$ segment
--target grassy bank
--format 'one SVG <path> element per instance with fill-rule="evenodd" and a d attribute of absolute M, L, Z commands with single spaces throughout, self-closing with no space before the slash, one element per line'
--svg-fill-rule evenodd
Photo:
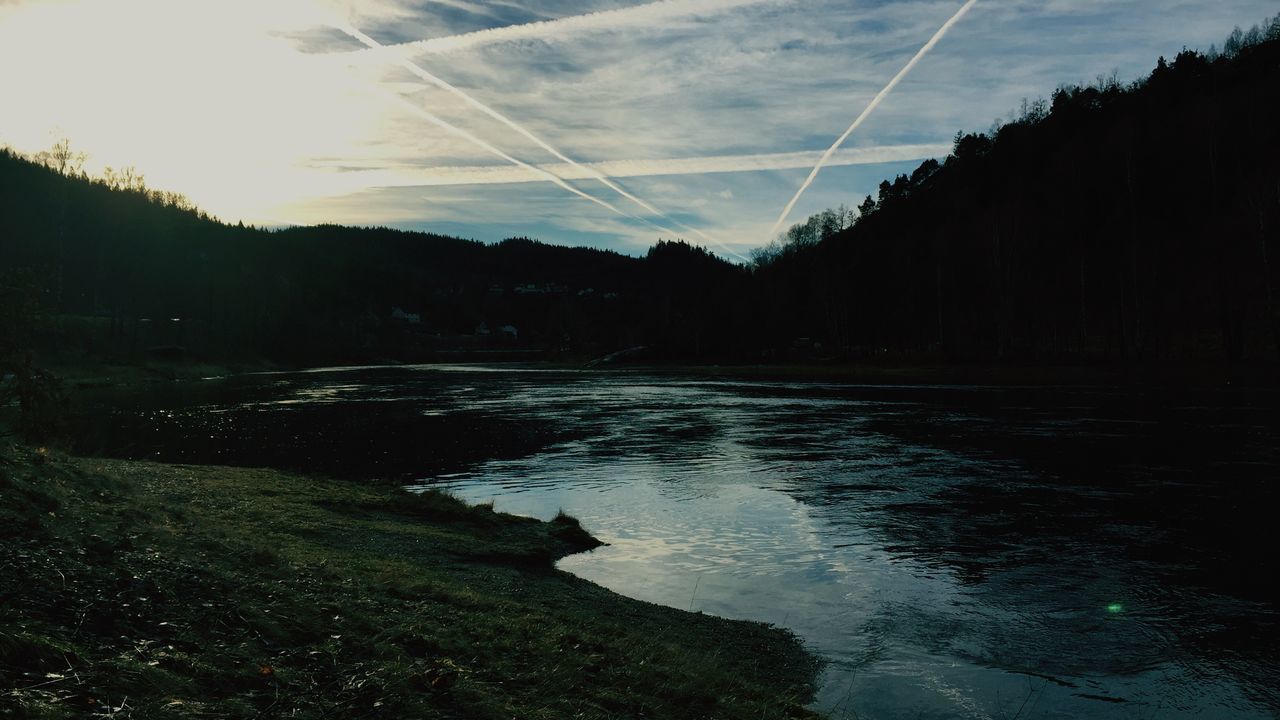
<path fill-rule="evenodd" d="M 499 514 L 440 495 L 413 496 L 393 488 L 359 485 L 263 470 L 166 465 L 73 458 L 15 445 L 0 452 L 0 717 L 252 717 L 665 718 L 802 716 L 816 666 L 793 637 L 762 625 L 722 620 L 629 600 L 552 568 L 554 559 L 597 543 L 569 517 L 546 523 Z"/>
<path fill-rule="evenodd" d="M 208 378 L 289 369 L 263 361 L 228 363 L 184 361 L 140 360 L 133 362 L 118 362 L 112 363 L 89 360 L 79 361 L 56 360 L 39 364 L 59 378 L 68 390 L 87 389 L 107 387 L 142 387 L 155 384 L 196 381 Z"/>

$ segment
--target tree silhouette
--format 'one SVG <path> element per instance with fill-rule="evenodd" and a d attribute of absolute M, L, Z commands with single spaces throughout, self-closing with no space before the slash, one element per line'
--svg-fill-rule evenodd
<path fill-rule="evenodd" d="M 820 243 L 762 255 L 754 265 L 768 303 L 785 305 L 774 317 L 791 319 L 790 336 L 822 337 L 848 357 L 925 357 L 943 360 L 1100 361 L 1276 360 L 1280 355 L 1273 262 L 1280 211 L 1274 168 L 1280 165 L 1280 22 L 1272 18 L 1254 30 L 1233 32 L 1221 58 L 1185 50 L 1170 63 L 1161 58 L 1148 79 L 1125 86 L 1114 73 L 1099 75 L 1092 85 L 1059 87 L 1050 101 L 1028 101 L 988 133 L 956 133 L 952 154 L 941 165 L 932 161 L 880 184 L 877 199 L 865 198 L 857 225 Z"/>
<path fill-rule="evenodd" d="M 48 150 L 36 153 L 35 160 L 61 175 L 70 176 L 83 174 L 83 168 L 88 156 L 85 152 L 74 150 L 69 139 L 64 137 L 60 139 Z"/>
<path fill-rule="evenodd" d="M 64 139 L 31 160 L 0 150 L 0 269 L 24 269 L 37 279 L 49 313 L 68 331 L 43 333 L 54 352 L 128 359 L 156 352 L 224 359 L 255 357 L 306 364 L 387 359 L 427 360 L 501 351 L 592 356 L 635 346 L 649 346 L 652 359 L 709 361 L 793 357 L 885 362 L 1271 362 L 1280 356 L 1280 317 L 1277 300 L 1280 205 L 1275 169 L 1280 163 L 1280 20 L 1229 37 L 1223 57 L 1184 50 L 1140 82 L 1123 85 L 1112 72 L 1085 86 L 1060 86 L 1048 100 L 1026 100 L 990 132 L 957 132 L 951 154 L 886 180 L 853 211 L 843 206 L 811 215 L 753 253 L 750 268 L 736 267 L 685 241 L 660 240 L 643 258 L 514 238 L 494 245 L 428 233 L 322 226 L 268 231 L 212 220 L 179 194 L 147 188 L 141 173 L 131 167 L 112 169 L 98 182 L 83 176 L 84 157 Z M 500 348 L 475 329 L 517 327 L 518 339 Z M 419 323 L 393 322 L 392 308 L 420 317 Z"/>

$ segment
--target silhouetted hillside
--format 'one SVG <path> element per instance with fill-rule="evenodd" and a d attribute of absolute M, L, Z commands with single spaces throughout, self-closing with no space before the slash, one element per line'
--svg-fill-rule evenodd
<path fill-rule="evenodd" d="M 817 242 L 785 242 L 760 254 L 756 275 L 770 327 L 823 339 L 845 356 L 929 357 L 942 360 L 1113 361 L 1275 360 L 1280 354 L 1280 320 L 1275 299 L 1280 232 L 1280 22 L 1271 22 L 1268 30 L 1229 40 L 1227 55 L 1210 57 L 1184 50 L 1171 64 L 1162 59 L 1150 77 L 1129 87 L 1102 78 L 1095 86 L 1059 89 L 1049 102 L 1026 104 L 1019 118 L 993 133 L 957 135 L 954 152 L 943 164 L 928 160 L 910 175 L 882 183 L 878 199 L 867 198 L 855 226 Z"/>
<path fill-rule="evenodd" d="M 0 204 L 5 232 L 0 247 L 0 268 L 11 275 L 18 268 L 47 313 L 36 333 L 60 352 L 122 358 L 149 351 L 218 359 L 253 356 L 303 363 L 386 358 L 430 359 L 441 354 L 506 351 L 600 353 L 634 345 L 655 344 L 659 358 L 701 355 L 727 320 L 711 297 L 685 308 L 691 288 L 723 287 L 740 296 L 748 273 L 684 243 L 660 243 L 645 260 L 596 249 L 559 247 L 521 238 L 492 245 L 439 235 L 378 228 L 302 227 L 271 232 L 213 221 L 173 195 L 113 187 L 4 152 L 0 154 Z"/>
<path fill-rule="evenodd" d="M 38 163 L 0 151 L 0 296 L 41 300 L 43 320 L 30 309 L 0 310 L 0 361 L 33 334 L 62 354 L 125 359 L 149 353 L 226 360 L 248 355 L 304 364 L 383 359 L 423 360 L 500 352 L 597 355 L 644 344 L 654 360 L 709 361 L 791 357 L 881 361 L 1082 363 L 1272 361 L 1280 357 L 1280 317 L 1275 299 L 1280 235 L 1280 21 L 1233 37 L 1224 55 L 1183 52 L 1131 87 L 1101 77 L 1094 86 L 1061 88 L 1048 100 L 1025 104 L 1019 118 L 988 133 L 957 134 L 953 155 L 886 182 L 854 212 L 842 208 L 815 216 L 758 254 L 752 269 L 734 266 L 684 242 L 659 242 L 642 259 L 594 249 L 558 247 L 519 237 L 494 245 L 433 234 L 326 226 L 267 231 L 213 221 L 177 195 L 148 191 L 128 172 L 97 182 L 80 175 L 65 143 Z"/>

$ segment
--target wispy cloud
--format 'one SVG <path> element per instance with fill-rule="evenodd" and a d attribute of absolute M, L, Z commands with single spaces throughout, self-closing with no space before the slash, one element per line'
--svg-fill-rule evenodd
<path fill-rule="evenodd" d="M 477 100 L 470 95 L 409 60 L 401 58 L 397 63 L 412 74 L 453 95 L 470 107 L 499 122 L 544 150 L 577 172 L 585 173 L 587 177 L 597 181 L 616 193 L 666 222 L 680 227 L 734 255 L 743 260 L 748 259 L 731 250 L 721 241 L 699 229 L 674 219 L 656 207 L 624 189 L 598 170 L 578 163 L 506 115 Z M 583 197 L 616 213 L 635 217 L 657 229 L 667 231 L 665 227 L 649 218 L 633 215 L 570 186 L 561 178 L 557 184 L 576 195 Z M 372 49 L 378 49 L 383 47 L 369 36 L 346 22 L 337 22 L 336 27 Z M 522 169 L 529 169 L 528 165 L 508 156 L 504 156 Z M 555 172 L 538 169 L 541 174 L 548 177 L 558 177 Z M 432 121 L 443 127 L 453 127 L 436 119 Z"/>
<path fill-rule="evenodd" d="M 857 111 L 867 106 L 963 0 L 277 0 L 226 0 L 216 3 L 164 0 L 0 0 L 0 66 L 18 70 L 0 73 L 0 140 L 26 152 L 47 149 L 55 126 L 91 155 L 90 164 L 135 165 L 157 186 L 178 190 L 222 217 L 253 222 L 355 222 L 439 230 L 487 240 L 528 233 L 553 242 L 589 243 L 631 252 L 690 227 L 712 235 L 739 254 L 766 237 L 780 210 Z M 1059 83 L 1086 82 L 1115 68 L 1124 80 L 1149 71 L 1157 56 L 1221 41 L 1232 25 L 1249 25 L 1276 11 L 1271 0 L 1059 0 L 995 0 L 980 4 L 931 51 L 833 154 L 791 210 L 793 219 L 873 193 L 880 181 L 944 151 L 956 130 L 984 130 L 1027 98 L 1050 94 Z M 402 58 L 432 73 L 580 165 L 565 162 L 525 135 L 399 63 Z M 353 51 L 362 43 L 322 25 L 321 10 L 332 10 L 392 50 Z M 672 218 L 671 223 L 609 189 L 592 187 L 594 172 Z M 659 221 L 656 228 L 607 206 Z M 574 197 L 557 180 L 598 201 Z"/>
<path fill-rule="evenodd" d="M 356 51 L 363 54 L 403 57 L 424 54 L 442 54 L 502 43 L 530 40 L 548 41 L 567 38 L 585 32 L 631 28 L 651 28 L 656 24 L 675 19 L 712 16 L 746 6 L 770 3 L 777 4 L 787 0 L 660 0 L 629 7 L 587 13 L 560 18 L 498 27 L 446 36 L 393 44 Z"/>
<path fill-rule="evenodd" d="M 581 198 L 598 205 L 617 214 L 626 214 L 612 204 L 588 194 L 570 185 L 557 175 L 533 166 L 509 154 L 470 132 L 450 122 L 390 91 L 380 93 L 391 102 L 414 115 L 423 119 L 464 139 L 482 149 L 516 166 L 517 169 L 527 172 L 539 179 L 548 181 Z"/>
<path fill-rule="evenodd" d="M 875 110 L 885 98 L 918 63 L 973 6 L 978 0 L 967 0 L 930 38 L 873 98 L 851 124 L 821 156 L 792 198 L 788 202 L 771 229 L 769 236 L 775 235 L 805 191 L 812 183 L 822 168 L 848 138 Z"/>
<path fill-rule="evenodd" d="M 558 163 L 524 167 L 506 165 L 421 167 L 415 168 L 357 170 L 349 173 L 353 182 L 364 187 L 380 187 L 511 184 L 548 181 L 552 176 L 567 180 L 593 179 L 598 173 L 614 178 L 718 174 L 809 168 L 822 156 L 816 151 L 785 153 L 730 155 L 659 159 L 617 160 L 583 164 Z M 836 166 L 863 165 L 915 160 L 943 156 L 950 151 L 952 145 L 935 143 L 843 149 L 831 155 L 824 165 Z M 732 192 L 725 190 L 719 195 L 730 200 Z"/>

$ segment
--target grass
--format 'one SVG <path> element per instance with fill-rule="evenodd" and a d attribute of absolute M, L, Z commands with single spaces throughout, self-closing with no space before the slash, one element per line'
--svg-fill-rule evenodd
<path fill-rule="evenodd" d="M 168 465 L 75 458 L 22 446 L 0 448 L 0 696 L 0 718 L 129 717 L 642 718 L 743 718 L 804 717 L 817 666 L 794 637 L 772 627 L 693 614 L 627 599 L 553 568 L 554 559 L 598 544 L 576 520 L 562 514 L 547 523 L 502 514 L 440 494 L 414 495 L 395 489 L 262 470 Z"/>
<path fill-rule="evenodd" d="M 177 381 L 193 381 L 213 377 L 222 377 L 250 372 L 276 370 L 278 366 L 262 361 L 250 361 L 239 363 L 221 363 L 192 360 L 169 361 L 143 358 L 121 359 L 114 361 L 101 361 L 91 358 L 70 359 L 53 357 L 43 364 L 64 381 L 68 388 L 79 389 L 113 387 L 140 387 Z"/>

